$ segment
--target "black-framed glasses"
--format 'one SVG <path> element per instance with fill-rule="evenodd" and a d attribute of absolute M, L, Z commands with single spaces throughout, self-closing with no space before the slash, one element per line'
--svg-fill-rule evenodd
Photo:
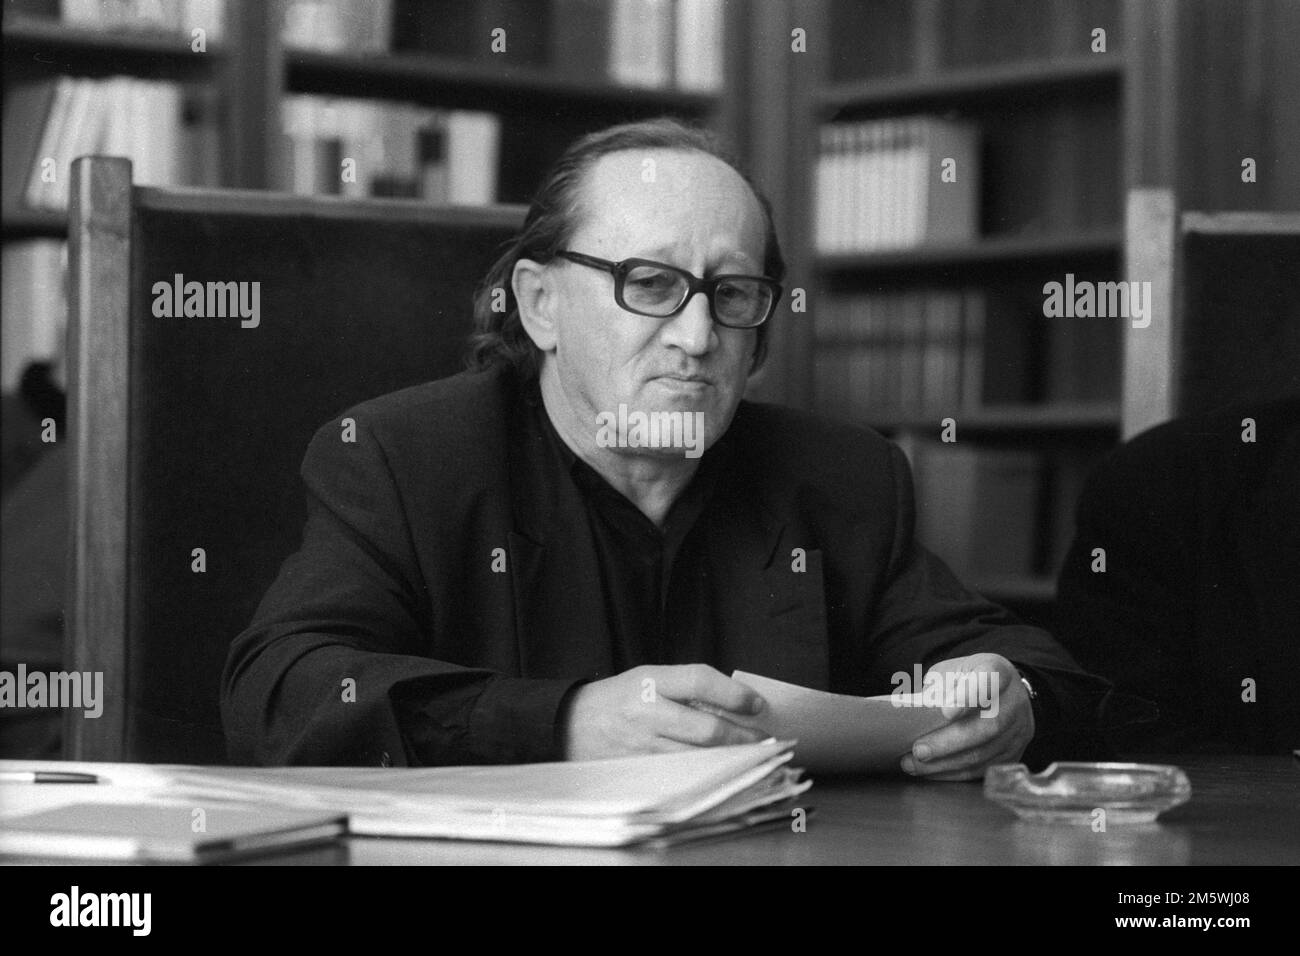
<path fill-rule="evenodd" d="M 726 327 L 742 329 L 754 328 L 762 324 L 773 314 L 782 294 L 782 285 L 771 278 L 734 274 L 720 274 L 707 279 L 698 277 L 683 269 L 646 259 L 631 258 L 616 262 L 562 249 L 555 255 L 572 262 L 609 272 L 615 279 L 615 300 L 620 307 L 632 313 L 655 317 L 669 317 L 680 313 L 696 293 L 703 291 L 708 299 L 713 320 Z"/>

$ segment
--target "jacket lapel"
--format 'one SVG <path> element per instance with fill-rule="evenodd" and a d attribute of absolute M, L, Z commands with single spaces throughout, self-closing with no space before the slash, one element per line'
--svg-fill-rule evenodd
<path fill-rule="evenodd" d="M 561 467 L 549 460 L 545 437 L 535 427 L 533 411 L 524 400 L 517 402 L 510 417 L 516 432 L 509 444 L 510 476 L 514 530 L 508 534 L 509 567 L 513 586 L 515 633 L 522 676 L 537 678 L 607 677 L 612 675 L 613 664 L 600 570 L 579 491 Z"/>
<path fill-rule="evenodd" d="M 795 523 L 778 518 L 772 511 L 733 491 L 714 498 L 718 507 L 710 519 L 710 564 L 716 577 L 713 589 L 720 669 L 727 673 L 738 669 L 813 688 L 829 688 L 828 640 L 822 552 L 810 547 L 810 536 L 799 535 Z M 802 548 L 802 560 L 794 551 Z"/>

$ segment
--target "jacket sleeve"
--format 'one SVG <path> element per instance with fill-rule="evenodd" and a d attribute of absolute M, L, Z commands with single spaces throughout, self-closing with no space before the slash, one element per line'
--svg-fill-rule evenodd
<path fill-rule="evenodd" d="M 1063 647 L 1044 630 L 1020 622 L 1012 613 L 962 586 L 950 568 L 914 540 L 915 508 L 911 473 L 905 457 L 896 446 L 891 446 L 891 467 L 896 521 L 888 570 L 878 602 L 871 637 L 875 683 L 897 672 L 911 673 L 917 663 L 925 669 L 943 660 L 980 653 L 996 653 L 1008 659 L 1030 681 L 1039 698 L 1034 705 L 1036 733 L 1023 758 L 1031 767 L 1040 767 L 1054 760 L 1103 759 L 1109 756 L 1097 730 L 1097 715 L 1110 683 L 1084 671 Z"/>
<path fill-rule="evenodd" d="M 324 426 L 312 440 L 302 466 L 308 513 L 301 548 L 285 562 L 247 629 L 232 642 L 222 680 L 221 710 L 230 754 L 235 763 L 341 765 L 464 764 L 559 759 L 557 725 L 564 698 L 575 682 L 516 678 L 424 657 L 427 595 L 401 499 L 380 442 L 358 422 L 355 442 L 342 442 L 338 424 Z"/>

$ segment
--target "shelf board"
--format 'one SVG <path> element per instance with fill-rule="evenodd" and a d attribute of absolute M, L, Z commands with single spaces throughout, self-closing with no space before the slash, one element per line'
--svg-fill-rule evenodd
<path fill-rule="evenodd" d="M 223 57 L 223 49 L 210 43 L 205 53 L 191 52 L 189 35 L 140 29 L 128 30 L 103 30 L 66 24 L 52 19 L 27 16 L 5 16 L 3 23 L 3 48 L 9 67 L 21 63 L 34 72 L 97 76 L 121 74 L 149 77 L 184 78 L 209 71 Z"/>
<path fill-rule="evenodd" d="M 1119 228 L 1090 230 L 1067 235 L 1012 236 L 983 238 L 969 243 L 923 245 L 909 248 L 865 253 L 835 253 L 819 255 L 816 260 L 819 269 L 826 272 L 890 272 L 966 268 L 980 266 L 1040 263 L 1053 260 L 1094 260 L 1119 256 L 1122 248 L 1122 236 Z"/>
<path fill-rule="evenodd" d="M 5 210 L 0 221 L 0 229 L 5 239 L 46 238 L 67 238 L 67 217 L 65 213 L 53 210 L 33 209 Z"/>
<path fill-rule="evenodd" d="M 992 406 L 966 411 L 958 410 L 948 415 L 938 412 L 883 417 L 866 423 L 877 430 L 887 432 L 932 430 L 937 437 L 942 427 L 940 423 L 943 417 L 955 418 L 959 434 L 968 430 L 982 433 L 1064 431 L 1104 431 L 1118 429 L 1122 419 L 1119 402 L 1054 402 L 1041 405 L 1014 405 Z"/>
<path fill-rule="evenodd" d="M 372 56 L 341 54 L 289 48 L 286 52 L 286 91 L 418 102 L 425 105 L 515 113 L 543 110 L 553 113 L 590 113 L 593 109 L 616 115 L 630 114 L 647 115 L 669 112 L 705 117 L 719 104 L 717 95 L 668 89 L 643 89 L 558 76 L 546 70 L 523 67 L 500 68 L 473 62 L 407 53 Z"/>
<path fill-rule="evenodd" d="M 894 111 L 904 107 L 951 105 L 963 101 L 1049 90 L 1057 88 L 1112 87 L 1118 90 L 1124 74 L 1123 57 L 1117 54 L 1087 54 L 1056 59 L 991 65 L 913 76 L 904 76 L 844 82 L 826 85 L 817 95 L 816 102 L 823 114 L 832 116 L 843 111 L 857 113 Z"/>
<path fill-rule="evenodd" d="M 1055 600 L 1056 592 L 1056 579 L 1046 576 L 1024 575 L 989 575 L 972 577 L 964 582 L 972 589 L 994 601 L 1010 601 L 1049 604 Z"/>

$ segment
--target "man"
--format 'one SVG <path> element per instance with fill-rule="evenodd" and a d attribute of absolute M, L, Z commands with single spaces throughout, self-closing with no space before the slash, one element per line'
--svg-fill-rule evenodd
<path fill-rule="evenodd" d="M 1123 754 L 1220 753 L 1287 753 L 1300 744 L 1300 701 L 1291 688 L 1291 678 L 1300 668 L 1300 413 L 1300 395 L 1273 401 L 1243 401 L 1153 427 L 1115 451 L 1091 475 L 1078 504 L 1077 533 L 1059 579 L 1058 605 L 1062 642 L 1087 665 L 1115 682 L 1114 703 L 1135 697 L 1125 712 L 1106 713 L 1110 743 Z"/>
<path fill-rule="evenodd" d="M 1086 755 L 1072 732 L 1086 725 L 1106 684 L 1083 673 L 1052 639 L 962 588 L 944 566 L 914 543 L 911 477 L 898 449 L 873 433 L 742 400 L 746 379 L 762 360 L 784 269 L 768 206 L 706 136 L 668 120 L 607 129 L 576 143 L 549 174 L 519 235 L 488 276 L 476 307 L 475 371 L 379 398 L 352 410 L 358 440 L 344 443 L 335 424 L 319 431 L 302 464 L 310 511 L 301 551 L 286 563 L 248 630 L 233 643 L 224 680 L 223 717 L 236 761 L 443 764 L 592 758 L 761 740 L 763 700 L 727 674 L 736 668 L 847 694 L 888 693 L 915 668 L 978 673 L 1001 690 L 996 717 L 950 700 L 947 724 L 917 741 L 900 769 L 932 779 L 973 779 L 993 762 Z"/>

